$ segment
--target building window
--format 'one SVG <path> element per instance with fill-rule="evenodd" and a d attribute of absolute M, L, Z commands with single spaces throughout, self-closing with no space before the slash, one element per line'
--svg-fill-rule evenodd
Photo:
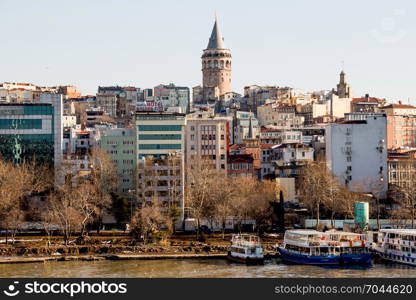
<path fill-rule="evenodd" d="M 182 130 L 182 126 L 180 125 L 139 125 L 138 128 L 139 131 L 180 131 Z"/>
<path fill-rule="evenodd" d="M 152 150 L 156 149 L 169 150 L 169 149 L 176 150 L 180 150 L 181 148 L 181 144 L 139 144 L 139 149 L 142 150 Z"/>
<path fill-rule="evenodd" d="M 139 140 L 179 140 L 181 139 L 181 135 L 179 134 L 139 134 L 138 137 Z"/>
<path fill-rule="evenodd" d="M 42 129 L 42 120 L 40 119 L 0 119 L 0 129 Z"/>

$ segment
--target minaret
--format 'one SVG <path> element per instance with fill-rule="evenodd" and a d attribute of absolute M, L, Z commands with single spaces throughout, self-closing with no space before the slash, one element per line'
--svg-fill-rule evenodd
<path fill-rule="evenodd" d="M 248 138 L 251 139 L 253 138 L 253 130 L 252 123 L 252 119 L 251 114 L 249 120 L 249 125 Z"/>
<path fill-rule="evenodd" d="M 231 92 L 231 54 L 230 50 L 225 48 L 224 42 L 217 19 L 215 17 L 215 22 L 207 47 L 203 52 L 202 59 L 203 89 L 203 100 L 225 100 L 227 93 Z"/>

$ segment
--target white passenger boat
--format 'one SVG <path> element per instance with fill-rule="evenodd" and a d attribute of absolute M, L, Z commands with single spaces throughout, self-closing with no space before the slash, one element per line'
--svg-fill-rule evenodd
<path fill-rule="evenodd" d="M 236 234 L 232 236 L 231 245 L 227 257 L 231 261 L 240 263 L 253 264 L 263 264 L 264 260 L 263 250 L 258 236 L 246 234 Z"/>
<path fill-rule="evenodd" d="M 371 253 L 366 249 L 365 236 L 360 234 L 350 232 L 334 231 L 321 232 L 313 230 L 289 230 L 285 232 L 283 247 L 278 247 L 279 253 L 284 261 L 303 264 L 324 265 L 366 264 L 371 264 L 372 260 Z"/>
<path fill-rule="evenodd" d="M 383 259 L 389 261 L 405 264 L 409 265 L 416 266 L 416 229 L 381 229 L 377 234 L 376 238 L 370 248 L 376 253 Z"/>

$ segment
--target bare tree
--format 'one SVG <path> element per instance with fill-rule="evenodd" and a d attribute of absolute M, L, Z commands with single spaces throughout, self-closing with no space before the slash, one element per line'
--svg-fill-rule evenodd
<path fill-rule="evenodd" d="M 81 227 L 81 238 L 87 233 L 87 226 L 93 222 L 95 216 L 99 214 L 101 209 L 102 203 L 100 202 L 101 198 L 97 198 L 97 192 L 93 184 L 89 182 L 85 182 L 75 187 L 75 189 L 73 192 L 76 199 L 74 205 L 74 207 L 78 210 L 81 217 L 82 218 L 80 223 Z"/>
<path fill-rule="evenodd" d="M 272 202 L 276 202 L 279 189 L 279 187 L 275 181 L 267 180 L 262 181 L 255 181 L 255 189 L 252 194 L 252 197 L 250 197 L 250 214 L 251 218 L 255 220 L 256 224 L 257 232 L 259 233 L 262 227 L 266 225 L 271 225 L 273 210 L 271 204 Z"/>
<path fill-rule="evenodd" d="M 196 220 L 197 239 L 199 239 L 199 232 L 201 224 L 201 219 L 206 216 L 206 208 L 211 203 L 212 195 L 212 189 L 213 183 L 216 179 L 218 172 L 209 160 L 199 159 L 195 159 L 195 160 L 188 162 L 186 184 L 186 206 L 190 213 Z"/>
<path fill-rule="evenodd" d="M 213 182 L 212 189 L 212 197 L 211 199 L 213 211 L 216 219 L 220 222 L 222 230 L 222 236 L 224 239 L 225 235 L 226 224 L 227 218 L 232 217 L 232 206 L 233 198 L 236 197 L 236 180 L 228 177 L 224 172 L 220 178 Z"/>
<path fill-rule="evenodd" d="M 376 213 L 375 211 L 377 223 L 378 230 L 379 229 L 381 228 L 380 219 L 380 213 L 381 215 L 380 209 L 381 207 L 380 202 L 382 195 L 383 186 L 383 182 L 380 180 L 374 180 L 368 179 L 370 180 L 365 180 L 363 181 L 368 182 L 368 184 L 371 190 L 371 194 L 372 194 L 375 201 L 375 205 Z"/>
<path fill-rule="evenodd" d="M 237 188 L 236 195 L 232 199 L 231 205 L 233 218 L 237 221 L 237 228 L 241 233 L 243 222 L 249 220 L 253 213 L 252 209 L 253 205 L 253 200 L 254 194 L 257 189 L 257 181 L 252 178 L 241 178 L 243 177 L 235 179 L 234 183 Z"/>
<path fill-rule="evenodd" d="M 332 174 L 329 172 L 325 162 L 323 161 L 315 161 L 307 164 L 302 170 L 299 193 L 300 193 L 300 199 L 304 204 L 308 206 L 311 212 L 315 212 L 315 215 L 317 220 L 316 227 L 320 226 L 319 225 L 320 217 L 320 211 L 323 206 L 331 193 L 329 187 L 333 186 L 332 182 L 333 178 Z"/>
<path fill-rule="evenodd" d="M 401 181 L 400 186 L 395 186 L 392 190 L 396 196 L 394 200 L 399 203 L 402 208 L 402 214 L 406 219 L 411 218 L 411 228 L 415 228 L 416 206 L 416 160 L 413 155 L 410 159 L 402 163 L 402 168 Z"/>
<path fill-rule="evenodd" d="M 43 205 L 42 207 L 36 209 L 38 214 L 39 214 L 39 218 L 43 228 L 47 236 L 47 246 L 48 248 L 51 244 L 51 238 L 54 228 L 56 224 L 56 219 L 53 212 L 47 205 Z"/>
<path fill-rule="evenodd" d="M 0 159 L 0 223 L 6 230 L 6 244 L 10 228 L 14 236 L 24 220 L 25 213 L 22 209 L 24 203 L 27 197 L 34 194 L 39 193 L 50 188 L 51 182 L 52 182 L 50 174 L 46 167 L 38 165 L 34 162 L 24 162 L 19 165 Z M 42 176 L 38 176 L 41 174 L 46 176 L 42 181 Z"/>
<path fill-rule="evenodd" d="M 237 222 L 240 232 L 241 230 L 242 222 L 246 220 L 254 220 L 258 234 L 263 226 L 271 224 L 273 209 L 271 203 L 277 201 L 277 195 L 279 188 L 276 182 L 267 180 L 259 181 L 253 178 L 240 178 L 236 177 L 234 184 L 237 187 L 234 193 L 232 209 L 233 216 L 237 217 Z"/>
<path fill-rule="evenodd" d="M 58 225 L 60 231 L 62 232 L 65 245 L 68 245 L 71 237 L 75 232 L 81 230 L 83 217 L 80 211 L 79 207 L 78 198 L 77 198 L 79 194 L 77 190 L 72 188 L 69 184 L 56 188 L 54 192 L 49 195 L 47 201 L 46 209 L 49 215 L 47 217 L 51 220 Z"/>
<path fill-rule="evenodd" d="M 134 215 L 132 219 L 131 224 L 130 232 L 134 239 L 142 239 L 145 244 L 150 238 L 154 238 L 154 235 L 160 231 L 160 229 L 166 226 L 168 222 L 168 219 L 166 215 L 163 211 L 163 208 L 160 201 L 156 200 L 150 202 L 145 202 L 142 206 Z"/>
<path fill-rule="evenodd" d="M 89 181 L 93 189 L 92 193 L 94 196 L 94 216 L 97 227 L 97 233 L 99 234 L 102 223 L 103 214 L 111 207 L 111 192 L 114 191 L 117 186 L 118 180 L 116 169 L 110 157 L 105 152 L 98 148 L 92 148 L 89 159 L 92 167 L 92 169 Z"/>

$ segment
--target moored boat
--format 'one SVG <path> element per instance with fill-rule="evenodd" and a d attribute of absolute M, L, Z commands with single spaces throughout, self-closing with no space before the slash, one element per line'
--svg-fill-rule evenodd
<path fill-rule="evenodd" d="M 262 264 L 264 261 L 264 256 L 262 247 L 258 236 L 246 234 L 237 234 L 232 236 L 231 245 L 227 257 L 231 261 L 240 263 L 251 264 Z"/>
<path fill-rule="evenodd" d="M 321 232 L 313 230 L 288 230 L 285 234 L 283 247 L 278 247 L 282 260 L 290 262 L 302 264 L 326 265 L 361 264 L 371 264 L 372 260 L 371 254 L 366 247 L 364 236 L 356 233 L 337 231 L 333 231 Z"/>
<path fill-rule="evenodd" d="M 384 260 L 408 265 L 416 266 L 416 229 L 381 229 L 377 234 L 376 240 L 372 244 L 370 248 Z"/>

